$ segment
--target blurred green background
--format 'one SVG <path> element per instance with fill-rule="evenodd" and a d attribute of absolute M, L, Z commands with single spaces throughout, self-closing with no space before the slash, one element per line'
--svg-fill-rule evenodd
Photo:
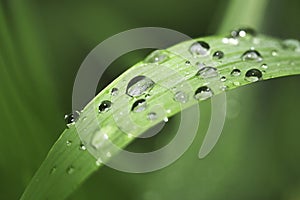
<path fill-rule="evenodd" d="M 71 112 L 71 98 L 73 83 L 78 68 L 85 57 L 96 45 L 110 36 L 129 29 L 147 26 L 155 26 L 173 29 L 194 37 L 203 36 L 215 33 L 222 19 L 228 0 L 199 0 L 176 2 L 172 0 L 132 1 L 74 1 L 2 0 L 0 6 L 0 119 L 1 125 L 0 144 L 0 189 L 1 199 L 18 199 L 50 149 L 65 127 L 64 114 Z M 300 94 L 298 89 L 300 76 L 293 76 L 254 84 L 227 93 L 228 101 L 228 114 L 224 130 L 220 140 L 211 154 L 203 160 L 199 160 L 197 155 L 210 118 L 210 101 L 202 104 L 200 128 L 198 135 L 190 149 L 175 164 L 156 172 L 145 174 L 128 174 L 104 167 L 91 176 L 69 199 L 128 199 L 132 200 L 191 199 L 219 200 L 224 199 L 269 199 L 300 200 L 300 137 L 299 132 Z M 267 7 L 260 32 L 282 38 L 291 38 L 300 39 L 299 13 L 300 1 L 296 0 L 283 1 L 271 0 Z M 106 73 L 98 88 L 102 88 L 124 71 L 145 56 L 148 51 L 138 51 L 118 59 Z M 160 134 L 170 134 L 169 130 L 176 129 L 177 115 L 168 124 L 168 128 Z M 161 146 L 161 140 L 149 140 L 145 148 Z M 135 141 L 132 148 L 144 148 L 144 143 Z"/>

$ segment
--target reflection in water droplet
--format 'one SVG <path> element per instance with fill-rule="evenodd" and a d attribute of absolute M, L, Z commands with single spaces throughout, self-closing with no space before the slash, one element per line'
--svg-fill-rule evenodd
<path fill-rule="evenodd" d="M 196 100 L 204 100 L 209 98 L 213 96 L 213 92 L 212 91 L 209 87 L 205 86 L 203 86 L 199 87 L 195 92 L 194 97 Z"/>
<path fill-rule="evenodd" d="M 246 72 L 245 76 L 245 80 L 246 80 L 250 82 L 255 82 L 259 80 L 261 80 L 262 76 L 262 72 L 260 70 L 253 68 L 255 69 L 251 69 Z"/>
<path fill-rule="evenodd" d="M 147 114 L 147 119 L 152 121 L 157 119 L 157 114 L 155 112 L 151 112 Z"/>
<path fill-rule="evenodd" d="M 162 63 L 162 62 L 167 60 L 168 56 L 169 55 L 165 54 L 167 53 L 161 50 L 157 50 L 153 52 L 150 55 L 145 58 L 144 62 L 147 63 Z"/>
<path fill-rule="evenodd" d="M 203 68 L 199 70 L 196 74 L 196 76 L 203 78 L 210 78 L 218 76 L 218 73 L 216 68 L 212 67 L 203 67 Z"/>
<path fill-rule="evenodd" d="M 69 166 L 66 170 L 67 174 L 73 174 L 75 170 L 73 166 Z"/>
<path fill-rule="evenodd" d="M 243 61 L 254 61 L 261 62 L 263 59 L 260 53 L 257 51 L 253 49 L 251 49 L 247 51 L 241 56 L 243 57 L 241 57 Z"/>
<path fill-rule="evenodd" d="M 179 92 L 176 92 L 174 96 L 174 100 L 178 102 L 185 103 L 188 101 L 188 96 L 185 92 L 181 91 L 177 91 Z"/>
<path fill-rule="evenodd" d="M 126 94 L 132 97 L 134 97 L 142 95 L 145 91 L 149 90 L 154 86 L 155 82 L 149 78 L 145 76 L 137 76 L 135 77 L 129 81 L 128 86 L 127 84 Z"/>
<path fill-rule="evenodd" d="M 111 107 L 111 103 L 112 104 L 110 101 L 106 100 L 104 100 L 104 102 L 103 100 L 99 106 L 99 111 L 100 113 L 108 111 Z"/>
<path fill-rule="evenodd" d="M 236 77 L 239 76 L 240 76 L 241 72 L 239 69 L 233 69 L 231 73 L 231 75 Z"/>
<path fill-rule="evenodd" d="M 203 41 L 197 41 L 199 42 L 194 42 L 190 47 L 189 49 L 190 53 L 194 56 L 207 56 L 209 54 L 209 50 L 210 48 L 209 44 Z"/>
<path fill-rule="evenodd" d="M 145 99 L 140 99 L 136 101 L 135 101 L 132 106 L 131 110 L 134 112 L 141 112 L 145 110 L 147 106 L 146 101 Z"/>
<path fill-rule="evenodd" d="M 213 58 L 216 59 L 222 59 L 224 57 L 224 53 L 221 51 L 216 51 L 215 53 L 214 51 Z"/>
<path fill-rule="evenodd" d="M 114 96 L 118 95 L 119 90 L 117 89 L 119 88 L 112 88 L 111 93 L 112 96 Z"/>

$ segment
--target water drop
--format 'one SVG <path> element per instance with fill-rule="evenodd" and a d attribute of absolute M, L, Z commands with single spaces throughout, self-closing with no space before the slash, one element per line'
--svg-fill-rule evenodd
<path fill-rule="evenodd" d="M 100 113 L 108 111 L 111 107 L 112 104 L 111 101 L 105 100 L 104 101 L 103 100 L 99 106 L 99 111 Z"/>
<path fill-rule="evenodd" d="M 114 96 L 118 95 L 119 91 L 118 88 L 112 88 L 111 93 L 112 96 Z"/>
<path fill-rule="evenodd" d="M 224 53 L 221 51 L 216 51 L 215 53 L 214 51 L 213 58 L 216 59 L 222 59 L 224 57 Z"/>
<path fill-rule="evenodd" d="M 231 33 L 231 37 L 236 38 L 240 37 L 243 38 L 247 36 L 255 36 L 257 34 L 255 30 L 250 28 L 239 28 L 241 29 L 233 30 Z"/>
<path fill-rule="evenodd" d="M 241 72 L 239 69 L 233 69 L 231 73 L 231 75 L 236 77 L 239 76 L 240 76 Z"/>
<path fill-rule="evenodd" d="M 169 120 L 168 117 L 164 117 L 163 121 L 166 122 L 170 121 Z"/>
<path fill-rule="evenodd" d="M 178 102 L 185 103 L 188 101 L 188 96 L 185 92 L 181 91 L 177 91 L 179 92 L 176 92 L 174 96 L 174 100 Z"/>
<path fill-rule="evenodd" d="M 69 127 L 74 124 L 75 124 L 75 119 L 73 114 L 67 114 L 69 115 L 65 115 L 64 118 L 67 125 L 67 127 Z"/>
<path fill-rule="evenodd" d="M 272 50 L 271 53 L 272 56 L 277 56 L 278 54 L 277 50 Z"/>
<path fill-rule="evenodd" d="M 223 76 L 219 79 L 223 82 L 224 82 L 228 79 L 224 76 Z"/>
<path fill-rule="evenodd" d="M 259 80 L 261 80 L 262 76 L 262 72 L 259 70 L 254 68 L 249 70 L 248 70 L 245 75 L 245 80 L 249 81 L 250 82 L 255 82 Z"/>
<path fill-rule="evenodd" d="M 145 110 L 147 106 L 146 101 L 145 99 L 140 99 L 136 101 L 135 101 L 132 106 L 131 110 L 134 112 L 141 112 Z"/>
<path fill-rule="evenodd" d="M 266 69 L 268 68 L 268 65 L 264 63 L 264 64 L 261 65 L 261 68 L 265 70 Z"/>
<path fill-rule="evenodd" d="M 199 87 L 195 92 L 194 97 L 196 100 L 204 100 L 209 98 L 213 96 L 213 92 L 212 91 L 209 87 L 205 86 L 203 86 Z"/>
<path fill-rule="evenodd" d="M 185 64 L 186 65 L 188 66 L 192 64 L 191 63 L 190 61 L 186 61 Z"/>
<path fill-rule="evenodd" d="M 209 44 L 203 41 L 197 41 L 199 42 L 194 42 L 190 47 L 189 49 L 190 53 L 194 56 L 207 56 L 209 54 L 209 50 L 210 48 Z"/>
<path fill-rule="evenodd" d="M 56 166 L 55 166 L 51 168 L 50 173 L 50 174 L 54 174 L 56 172 L 57 168 Z"/>
<path fill-rule="evenodd" d="M 238 45 L 239 44 L 239 40 L 235 38 L 223 38 L 222 41 L 224 44 Z"/>
<path fill-rule="evenodd" d="M 147 114 L 147 119 L 152 121 L 157 119 L 157 114 L 155 112 L 151 112 Z"/>
<path fill-rule="evenodd" d="M 95 163 L 98 167 L 99 166 L 102 164 L 102 160 L 99 158 L 98 158 Z"/>
<path fill-rule="evenodd" d="M 240 82 L 236 81 L 234 81 L 233 84 L 235 86 L 240 86 Z"/>
<path fill-rule="evenodd" d="M 198 76 L 202 78 L 210 78 L 218 76 L 218 73 L 216 68 L 212 67 L 207 66 L 209 67 L 204 67 L 199 70 L 196 74 L 196 76 Z"/>
<path fill-rule="evenodd" d="M 72 145 L 72 141 L 68 140 L 67 139 L 66 144 L 67 146 L 71 146 Z"/>
<path fill-rule="evenodd" d="M 110 152 L 107 152 L 106 155 L 109 159 L 111 156 L 112 156 Z"/>
<path fill-rule="evenodd" d="M 127 84 L 126 94 L 132 97 L 134 97 L 142 95 L 145 91 L 149 90 L 154 86 L 155 82 L 149 78 L 145 76 L 137 76 L 135 77 L 129 81 L 128 86 Z"/>
<path fill-rule="evenodd" d="M 73 174 L 75 170 L 73 166 L 69 166 L 66 170 L 67 174 Z"/>
<path fill-rule="evenodd" d="M 166 60 L 167 60 L 168 56 L 165 51 L 164 53 L 162 50 L 157 50 L 153 52 L 150 55 L 145 58 L 144 62 L 147 63 L 161 63 Z"/>
<path fill-rule="evenodd" d="M 79 149 L 85 151 L 87 148 L 86 147 L 82 142 L 79 147 Z"/>
<path fill-rule="evenodd" d="M 251 49 L 247 51 L 241 56 L 243 57 L 241 57 L 243 61 L 254 61 L 261 62 L 263 59 L 260 53 L 257 51 L 253 49 Z"/>
<path fill-rule="evenodd" d="M 298 52 L 300 52 L 300 42 L 297 40 L 291 39 L 287 39 L 288 40 L 284 40 L 282 43 L 283 48 Z"/>

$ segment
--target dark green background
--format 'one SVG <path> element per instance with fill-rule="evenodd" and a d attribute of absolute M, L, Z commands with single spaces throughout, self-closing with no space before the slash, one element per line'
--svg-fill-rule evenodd
<path fill-rule="evenodd" d="M 0 4 L 0 130 L 0 191 L 1 199 L 18 199 L 53 144 L 65 127 L 63 116 L 71 111 L 71 98 L 73 82 L 78 68 L 85 57 L 96 45 L 110 36 L 132 28 L 148 26 L 155 26 L 173 29 L 194 37 L 214 34 L 220 24 L 228 2 L 223 0 L 179 1 L 170 0 L 134 1 L 74 1 L 2 0 Z M 201 105 L 201 127 L 194 143 L 184 156 L 171 166 L 157 172 L 146 174 L 127 174 L 104 167 L 87 180 L 79 189 L 74 192 L 70 199 L 134 199 L 138 200 L 183 199 L 203 199 L 207 200 L 236 199 L 271 199 L 300 200 L 300 138 L 299 131 L 300 95 L 299 91 L 300 77 L 295 76 L 254 84 L 228 93 L 228 116 L 221 139 L 211 154 L 202 161 L 196 157 L 209 121 L 210 102 L 206 102 Z M 291 38 L 300 39 L 299 12 L 300 4 L 298 0 L 283 1 L 271 0 L 267 8 L 260 32 L 282 38 Z M 145 56 L 146 51 L 139 51 L 124 56 L 115 62 L 101 81 L 99 88 L 104 86 L 133 64 Z M 178 116 L 170 121 L 168 130 L 175 129 Z M 154 140 L 146 145 L 154 147 L 161 145 L 160 141 Z M 135 148 L 141 148 L 138 141 L 133 144 Z M 165 131 L 160 134 L 171 134 Z"/>

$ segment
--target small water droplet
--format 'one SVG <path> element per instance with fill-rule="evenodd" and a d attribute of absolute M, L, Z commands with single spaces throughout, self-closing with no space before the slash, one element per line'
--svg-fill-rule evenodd
<path fill-rule="evenodd" d="M 216 59 L 222 59 L 224 57 L 224 53 L 221 51 L 216 51 L 215 53 L 214 51 L 213 58 Z"/>
<path fill-rule="evenodd" d="M 259 80 L 261 80 L 262 76 L 262 72 L 259 70 L 254 68 L 249 70 L 248 70 L 245 75 L 245 80 L 249 81 L 250 82 L 255 82 Z"/>
<path fill-rule="evenodd" d="M 51 168 L 50 173 L 50 174 L 54 174 L 56 172 L 57 168 L 56 166 L 55 166 Z"/>
<path fill-rule="evenodd" d="M 190 64 L 191 66 L 191 62 L 187 60 L 186 62 L 185 60 L 185 65 L 189 66 Z"/>
<path fill-rule="evenodd" d="M 223 76 L 219 79 L 223 82 L 224 82 L 228 79 L 224 76 Z"/>
<path fill-rule="evenodd" d="M 75 119 L 73 114 L 67 114 L 69 115 L 65 115 L 64 117 L 67 127 L 69 127 L 73 125 L 74 123 L 75 125 Z"/>
<path fill-rule="evenodd" d="M 189 49 L 190 53 L 194 56 L 207 56 L 209 54 L 209 50 L 210 48 L 209 44 L 203 41 L 199 41 L 195 42 L 191 45 Z"/>
<path fill-rule="evenodd" d="M 95 163 L 98 167 L 99 166 L 102 164 L 102 160 L 99 158 L 98 158 Z"/>
<path fill-rule="evenodd" d="M 104 100 L 104 102 L 103 100 L 99 106 L 99 111 L 100 113 L 104 112 L 108 112 L 106 111 L 110 110 L 112 104 L 111 101 L 107 100 Z"/>
<path fill-rule="evenodd" d="M 213 96 L 213 92 L 212 91 L 209 87 L 205 86 L 203 86 L 199 87 L 195 92 L 194 97 L 196 100 L 204 100 L 209 98 Z"/>
<path fill-rule="evenodd" d="M 69 166 L 66 170 L 67 174 L 69 174 L 69 175 L 74 173 L 75 170 L 73 166 Z"/>
<path fill-rule="evenodd" d="M 234 81 L 233 84 L 235 86 L 240 86 L 240 82 L 236 81 Z"/>
<path fill-rule="evenodd" d="M 251 49 L 247 51 L 241 56 L 243 57 L 241 57 L 243 61 L 254 61 L 261 62 L 263 59 L 260 53 L 257 51 L 253 49 Z"/>
<path fill-rule="evenodd" d="M 266 69 L 268 68 L 268 65 L 264 63 L 264 64 L 261 65 L 261 68 Z"/>
<path fill-rule="evenodd" d="M 151 112 L 147 114 L 147 119 L 152 121 L 157 119 L 157 114 L 155 112 Z"/>
<path fill-rule="evenodd" d="M 278 51 L 276 50 L 272 50 L 271 53 L 272 56 L 277 56 L 278 55 Z"/>
<path fill-rule="evenodd" d="M 87 148 L 86 147 L 82 142 L 79 147 L 79 149 L 85 151 Z"/>
<path fill-rule="evenodd" d="M 142 95 L 145 91 L 149 90 L 154 86 L 155 82 L 149 78 L 145 76 L 137 76 L 135 77 L 129 81 L 128 86 L 127 84 L 126 94 L 132 97 L 134 97 Z"/>
<path fill-rule="evenodd" d="M 211 67 L 207 66 L 209 67 L 204 67 L 199 70 L 196 74 L 196 76 L 203 78 L 210 78 L 218 76 L 218 73 L 216 68 L 212 67 Z"/>
<path fill-rule="evenodd" d="M 235 38 L 239 37 L 243 38 L 247 36 L 255 36 L 257 34 L 255 30 L 250 28 L 239 28 L 241 29 L 233 30 L 231 33 L 231 37 Z"/>
<path fill-rule="evenodd" d="M 106 155 L 109 159 L 111 156 L 112 156 L 110 152 L 107 152 Z"/>
<path fill-rule="evenodd" d="M 164 117 L 163 121 L 166 122 L 170 121 L 169 120 L 168 117 Z"/>
<path fill-rule="evenodd" d="M 185 92 L 181 91 L 177 91 L 179 92 L 176 92 L 174 96 L 174 100 L 178 102 L 185 103 L 188 101 L 188 96 Z"/>
<path fill-rule="evenodd" d="M 118 88 L 112 88 L 111 93 L 112 96 L 114 96 L 118 95 L 119 91 Z"/>
<path fill-rule="evenodd" d="M 239 44 L 239 40 L 235 38 L 223 38 L 222 41 L 224 44 L 238 45 Z"/>
<path fill-rule="evenodd" d="M 67 146 L 71 146 L 72 145 L 72 141 L 68 140 L 67 139 L 66 144 Z"/>
<path fill-rule="evenodd" d="M 162 62 L 167 60 L 168 56 L 169 55 L 165 54 L 167 53 L 161 50 L 157 50 L 153 52 L 150 55 L 145 58 L 144 62 L 147 63 L 162 63 Z"/>
<path fill-rule="evenodd" d="M 231 75 L 236 77 L 239 76 L 240 76 L 241 72 L 239 69 L 233 69 L 231 73 Z"/>
<path fill-rule="evenodd" d="M 132 106 L 131 110 L 134 112 L 141 112 L 145 110 L 147 106 L 146 101 L 145 99 L 140 99 L 136 101 L 135 101 Z"/>

